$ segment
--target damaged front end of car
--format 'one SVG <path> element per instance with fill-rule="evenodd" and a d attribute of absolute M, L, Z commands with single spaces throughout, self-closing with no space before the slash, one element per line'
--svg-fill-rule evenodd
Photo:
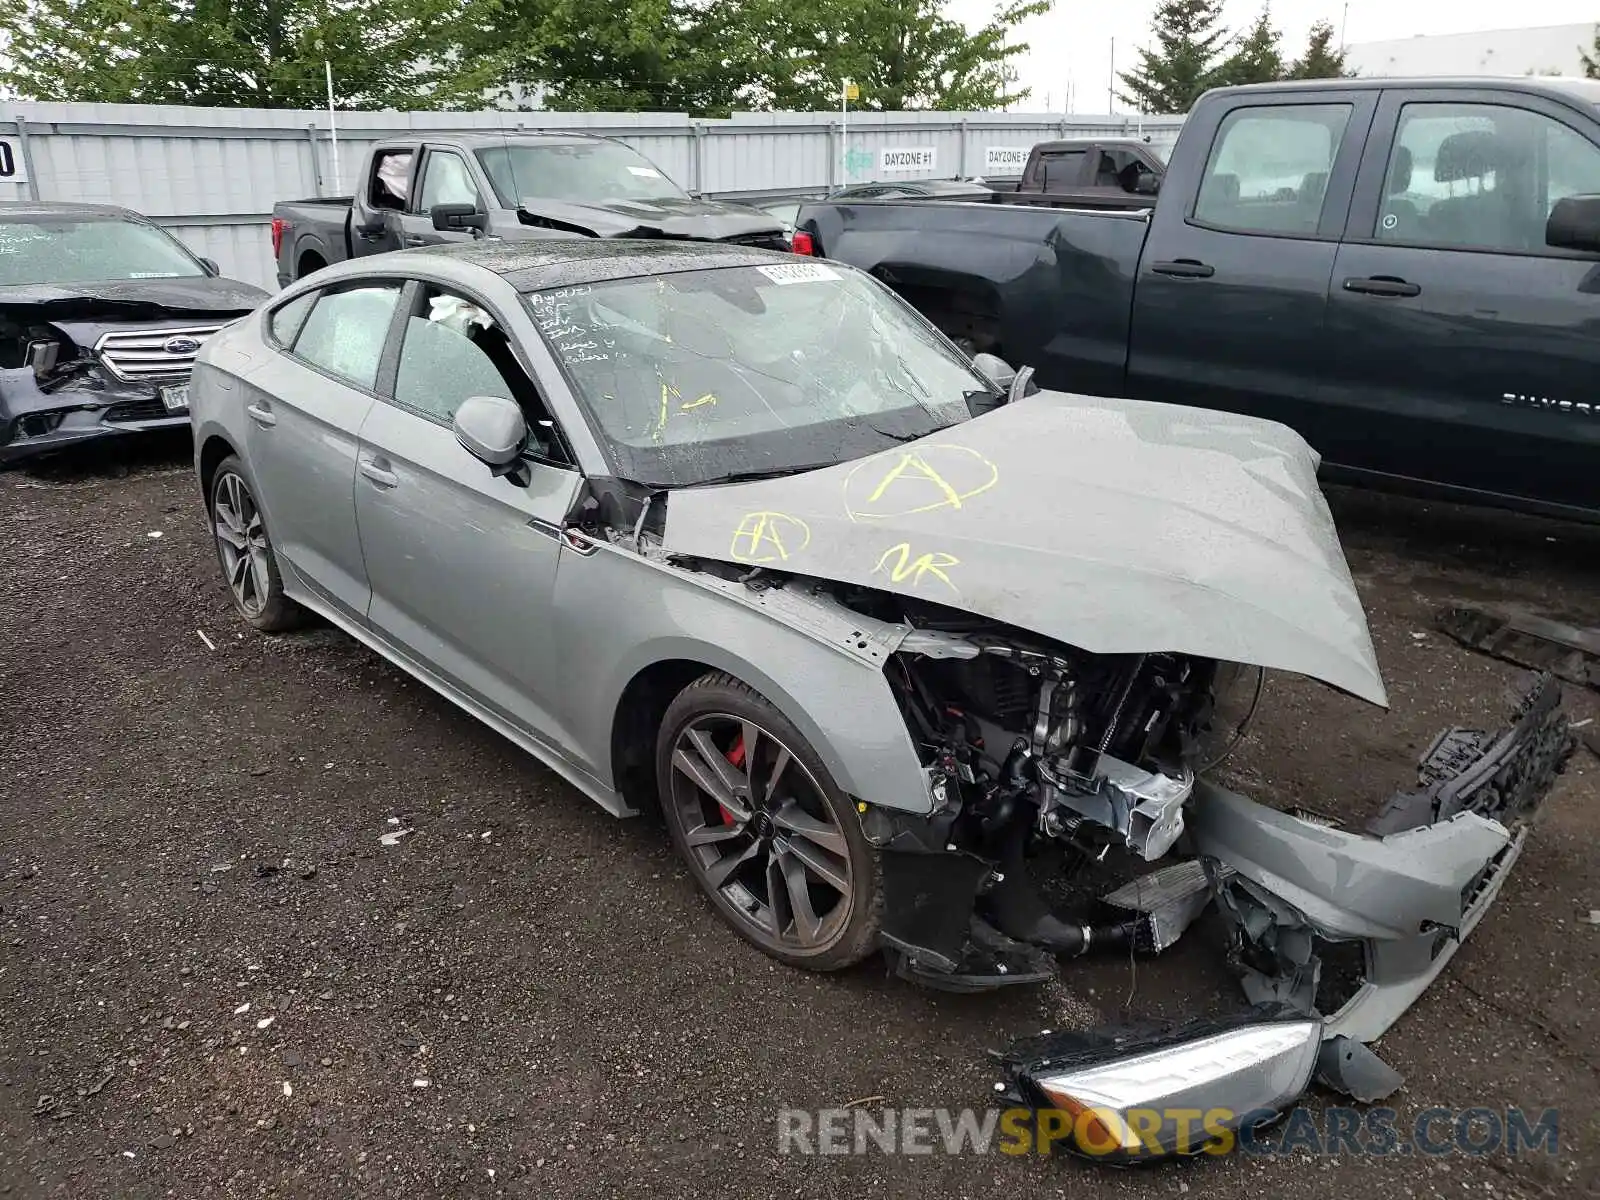
<path fill-rule="evenodd" d="M 882 671 L 919 753 L 929 804 L 921 813 L 860 800 L 863 828 L 879 851 L 884 887 L 883 949 L 896 974 L 934 988 L 969 992 L 1051 979 L 1060 960 L 1093 953 L 1160 954 L 1213 902 L 1229 929 L 1225 952 L 1254 1008 L 1231 1025 L 1126 1038 L 1060 1035 L 1015 1045 L 1003 1058 L 1011 1094 L 1030 1105 L 1066 1112 L 1175 1105 L 1230 1109 L 1236 1125 L 1296 1100 L 1312 1078 L 1369 1100 L 1391 1093 L 1400 1079 L 1367 1048 L 1425 989 L 1497 894 L 1536 810 L 1573 747 L 1554 679 L 1540 677 L 1499 733 L 1451 729 L 1424 756 L 1418 787 L 1392 799 L 1369 830 L 1356 834 L 1313 814 L 1285 813 L 1225 790 L 1209 777 L 1249 727 L 1266 669 L 1300 673 L 1381 706 L 1387 699 L 1361 608 L 1305 443 L 1281 425 L 1158 405 L 1041 392 L 925 440 L 848 464 L 780 479 L 672 493 L 661 551 L 699 568 L 733 572 L 752 589 L 777 587 L 852 618 L 861 647 L 886 648 Z M 1032 875 L 1047 852 L 1061 863 L 1042 888 Z"/>
<path fill-rule="evenodd" d="M 195 310 L 109 296 L 29 297 L 29 289 L 18 289 L 15 296 L 0 295 L 0 465 L 27 459 L 99 438 L 188 425 L 187 385 L 196 354 L 205 339 L 248 309 L 217 313 L 209 306 Z"/>

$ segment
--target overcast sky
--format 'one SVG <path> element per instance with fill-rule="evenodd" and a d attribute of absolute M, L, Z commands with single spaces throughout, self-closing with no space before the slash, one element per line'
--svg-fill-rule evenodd
<path fill-rule="evenodd" d="M 1019 64 L 1022 83 L 1033 90 L 1026 108 L 1041 110 L 1061 110 L 1069 82 L 1078 112 L 1105 112 L 1111 39 L 1115 37 L 1118 70 L 1133 66 L 1137 47 L 1150 41 L 1150 22 L 1155 0 L 1056 0 L 1054 10 L 1026 24 L 1021 35 L 1032 50 Z M 1449 33 L 1600 21 L 1600 3 L 1595 0 L 1526 0 L 1514 5 L 1502 0 L 1350 0 L 1345 35 L 1347 43 L 1379 41 L 1425 33 Z M 1338 28 L 1345 14 L 1343 0 L 1275 0 L 1271 7 L 1277 25 L 1283 32 L 1286 58 L 1300 53 L 1311 23 L 1326 18 Z M 995 8 L 993 0 L 951 0 L 949 10 L 969 25 L 981 25 Z M 1243 30 L 1260 10 L 1260 0 L 1225 0 L 1226 25 Z"/>

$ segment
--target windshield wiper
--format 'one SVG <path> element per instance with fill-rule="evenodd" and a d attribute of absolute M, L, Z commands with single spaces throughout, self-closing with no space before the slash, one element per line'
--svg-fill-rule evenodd
<path fill-rule="evenodd" d="M 838 465 L 834 460 L 816 463 L 791 466 L 775 467 L 734 472 L 697 481 L 690 486 L 704 486 L 748 482 L 799 474 Z"/>

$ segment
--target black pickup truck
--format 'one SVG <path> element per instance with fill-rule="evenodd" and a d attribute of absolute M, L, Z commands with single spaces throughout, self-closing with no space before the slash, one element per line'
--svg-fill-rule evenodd
<path fill-rule="evenodd" d="M 421 136 L 381 143 L 371 150 L 362 169 L 360 193 L 352 197 L 277 202 L 271 228 L 280 286 L 344 259 L 410 247 L 480 238 L 621 237 L 726 241 L 780 250 L 789 249 L 782 224 L 768 214 L 743 206 L 691 197 L 645 157 L 621 142 L 591 134 L 479 134 Z"/>
<path fill-rule="evenodd" d="M 963 346 L 1034 366 L 1042 386 L 1083 393 L 1163 400 L 1262 416 L 1293 426 L 1323 455 L 1325 477 L 1594 520 L 1600 516 L 1600 81 L 1541 79 L 1458 79 L 1322 81 L 1220 89 L 1202 97 L 1185 124 L 1155 198 L 1143 211 L 1106 212 L 1043 206 L 1000 193 L 974 202 L 904 200 L 807 204 L 797 216 L 796 248 L 866 268 L 897 290 Z"/>

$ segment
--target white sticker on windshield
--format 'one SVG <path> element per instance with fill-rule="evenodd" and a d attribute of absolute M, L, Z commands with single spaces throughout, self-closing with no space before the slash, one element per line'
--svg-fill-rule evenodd
<path fill-rule="evenodd" d="M 632 174 L 639 177 L 657 179 L 662 177 L 659 171 L 650 167 L 630 166 L 626 169 Z"/>
<path fill-rule="evenodd" d="M 772 266 L 760 266 L 755 269 L 778 285 L 822 281 L 836 281 L 841 278 L 840 274 L 832 268 L 816 263 L 798 263 Z"/>

